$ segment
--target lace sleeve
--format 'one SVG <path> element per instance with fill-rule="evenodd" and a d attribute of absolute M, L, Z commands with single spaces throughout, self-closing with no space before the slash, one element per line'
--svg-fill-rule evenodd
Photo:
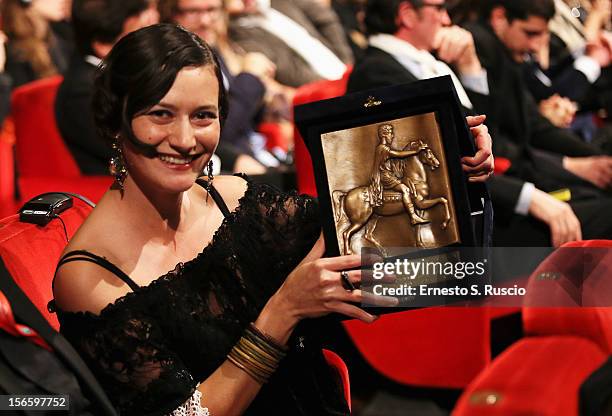
<path fill-rule="evenodd" d="M 176 353 L 168 347 L 157 319 L 132 302 L 130 306 L 120 303 L 110 310 L 104 311 L 99 318 L 86 313 L 72 318 L 78 320 L 61 326 L 72 330 L 66 335 L 79 350 L 102 384 L 121 414 L 139 415 L 144 414 L 168 414 L 187 401 L 194 391 L 196 385 L 191 374 Z"/>
<path fill-rule="evenodd" d="M 279 272 L 285 275 L 297 265 L 311 249 L 321 232 L 321 227 L 319 219 L 319 208 L 316 199 L 309 196 L 292 193 L 284 193 L 270 186 L 260 185 L 257 191 L 256 204 L 257 215 L 260 219 L 261 229 L 257 231 L 270 254 L 272 262 L 266 262 L 277 266 Z"/>
<path fill-rule="evenodd" d="M 201 404 L 202 393 L 196 389 L 190 399 L 178 408 L 173 411 L 169 416 L 210 416 L 208 408 L 202 407 Z"/>

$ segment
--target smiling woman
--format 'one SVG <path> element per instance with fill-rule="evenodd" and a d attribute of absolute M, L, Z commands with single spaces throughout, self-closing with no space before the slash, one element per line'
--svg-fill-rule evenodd
<path fill-rule="evenodd" d="M 188 190 L 203 170 L 206 162 L 210 159 L 216 148 L 220 132 L 219 113 L 217 100 L 219 85 L 213 69 L 209 67 L 187 67 L 179 72 L 171 89 L 161 101 L 150 109 L 137 115 L 132 122 L 134 136 L 142 138 L 143 143 L 156 148 L 152 155 L 143 156 L 131 143 L 127 142 L 123 152 L 127 166 L 134 175 L 139 175 L 138 171 L 155 172 L 155 177 L 149 185 L 155 188 L 182 191 Z M 192 94 L 193 91 L 209 92 L 209 94 Z"/>
<path fill-rule="evenodd" d="M 347 290 L 341 284 L 341 271 L 359 266 L 361 260 L 356 255 L 324 259 L 316 202 L 308 197 L 281 193 L 270 187 L 252 184 L 238 177 L 199 178 L 214 152 L 227 111 L 221 75 L 215 56 L 203 40 L 175 25 L 164 24 L 144 28 L 122 38 L 108 55 L 96 82 L 95 115 L 100 132 L 119 152 L 113 160 L 117 171 L 115 187 L 108 191 L 68 245 L 57 268 L 52 307 L 57 310 L 62 332 L 76 346 L 97 376 L 122 414 L 167 414 L 214 415 L 240 414 L 341 415 L 349 412 L 341 390 L 323 358 L 315 320 L 301 321 L 336 312 L 371 323 L 376 318 L 354 305 L 363 299 L 360 290 Z M 360 272 L 352 271 L 343 273 L 353 284 L 360 280 Z"/>

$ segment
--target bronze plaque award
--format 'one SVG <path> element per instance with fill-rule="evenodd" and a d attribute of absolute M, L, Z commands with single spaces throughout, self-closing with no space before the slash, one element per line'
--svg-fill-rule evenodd
<path fill-rule="evenodd" d="M 393 251 L 404 248 L 432 250 L 462 246 L 473 247 L 482 245 L 484 206 L 489 197 L 484 184 L 469 184 L 461 168 L 461 157 L 474 154 L 473 141 L 461 111 L 452 81 L 448 76 L 402 85 L 361 92 L 295 107 L 296 124 L 311 154 L 322 215 L 327 255 L 358 254 L 363 248 L 371 248 L 387 257 L 403 255 Z"/>
<path fill-rule="evenodd" d="M 457 220 L 441 134 L 434 112 L 406 117 L 323 134 L 321 140 L 338 244 L 341 254 L 358 253 L 364 246 L 372 245 L 388 256 L 385 247 L 408 247 L 437 248 L 460 242 Z"/>

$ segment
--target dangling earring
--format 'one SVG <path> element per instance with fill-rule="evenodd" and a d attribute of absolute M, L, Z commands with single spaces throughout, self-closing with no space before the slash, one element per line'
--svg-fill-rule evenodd
<path fill-rule="evenodd" d="M 208 181 L 211 186 L 214 178 L 213 173 L 213 161 L 214 160 L 210 159 L 207 166 L 207 171 Z"/>
<path fill-rule="evenodd" d="M 114 177 L 116 185 L 122 190 L 124 181 L 128 174 L 127 170 L 125 166 L 124 160 L 121 148 L 117 140 L 112 145 L 112 147 L 114 154 L 110 161 L 109 170 L 110 174 Z"/>
<path fill-rule="evenodd" d="M 205 188 L 207 192 L 206 201 L 208 201 L 208 196 L 210 193 L 212 187 L 212 183 L 214 179 L 213 170 L 213 161 L 214 160 L 210 159 L 207 165 L 207 181 L 205 187 Z"/>

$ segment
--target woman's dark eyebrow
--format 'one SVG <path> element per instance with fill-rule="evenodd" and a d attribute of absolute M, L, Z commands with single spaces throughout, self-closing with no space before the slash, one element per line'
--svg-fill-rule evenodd
<path fill-rule="evenodd" d="M 218 106 L 216 105 L 212 105 L 212 104 L 210 105 L 206 105 L 200 106 L 195 109 L 195 111 L 207 110 L 208 111 L 214 111 L 214 112 L 218 111 Z"/>
<path fill-rule="evenodd" d="M 156 104 L 151 108 L 153 108 L 157 106 L 164 107 L 164 108 L 172 110 L 176 110 L 176 107 L 173 105 L 168 103 L 160 102 Z"/>
<path fill-rule="evenodd" d="M 192 112 L 195 111 L 207 110 L 208 111 L 218 111 L 218 106 L 214 104 L 209 104 L 211 105 L 204 105 L 196 107 Z M 152 109 L 156 107 L 162 107 L 176 112 L 177 108 L 175 105 L 168 103 L 162 102 L 160 102 L 150 108 Z"/>

